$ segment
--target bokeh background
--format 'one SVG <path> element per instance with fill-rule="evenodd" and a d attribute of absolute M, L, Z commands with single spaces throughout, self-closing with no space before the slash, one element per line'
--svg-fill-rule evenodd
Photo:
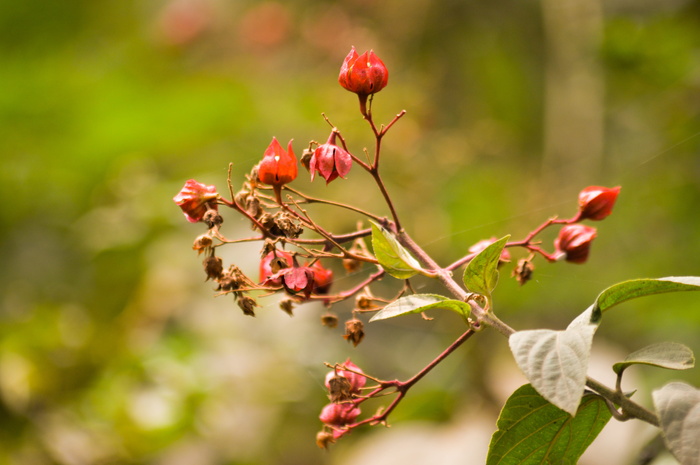
<path fill-rule="evenodd" d="M 408 112 L 385 139 L 384 174 L 407 230 L 442 263 L 450 263 L 480 239 L 508 234 L 519 238 L 549 216 L 574 214 L 578 190 L 588 185 L 623 186 L 614 214 L 602 223 L 587 265 L 537 263 L 534 280 L 520 288 L 505 268 L 495 297 L 498 314 L 516 328 L 562 328 L 607 286 L 629 278 L 700 274 L 700 2 L 691 0 L 509 0 L 265 1 L 219 0 L 67 1 L 28 0 L 0 3 L 0 273 L 0 465 L 87 464 L 212 464 L 481 463 L 501 404 L 521 382 L 502 337 L 485 331 L 419 383 L 391 417 L 392 428 L 364 428 L 323 452 L 313 443 L 325 397 L 323 362 L 340 362 L 350 357 L 367 372 L 384 379 L 409 378 L 463 331 L 458 316 L 438 314 L 429 323 L 416 316 L 368 325 L 366 340 L 355 349 L 319 322 L 322 307 L 300 306 L 292 319 L 279 310 L 274 297 L 264 300 L 256 318 L 245 317 L 228 296 L 216 298 L 190 243 L 205 227 L 187 223 L 172 199 L 189 177 L 225 189 L 229 161 L 236 187 L 274 136 L 284 142 L 293 138 L 297 153 L 311 140 L 325 140 L 329 130 L 320 113 L 325 112 L 358 153 L 372 142 L 353 95 L 337 86 L 337 71 L 350 46 L 375 50 L 390 70 L 389 86 L 375 97 L 375 118 L 386 121 L 403 108 Z M 628 303 L 608 315 L 596 337 L 594 373 L 611 383 L 610 364 L 648 343 L 670 339 L 700 351 L 700 295 L 689 294 L 652 297 Z M 609 425 L 593 449 L 586 463 L 627 463 L 652 433 L 637 422 Z M 347 181 L 309 183 L 304 175 L 294 184 L 316 195 L 353 202 L 383 215 L 387 212 L 369 178 L 355 168 Z M 700 385 L 698 369 L 677 374 L 633 367 L 625 387 L 648 405 L 650 391 L 673 378 Z M 223 258 L 255 276 L 259 250 L 254 244 L 224 247 Z M 334 231 L 352 231 L 358 218 L 321 208 L 313 213 Z M 234 215 L 225 213 L 224 234 L 246 238 L 250 227 Z M 336 290 L 357 281 L 336 267 Z M 387 278 L 374 292 L 388 297 L 397 287 Z M 440 290 L 419 278 L 414 285 L 423 292 Z M 352 306 L 338 306 L 342 322 Z"/>

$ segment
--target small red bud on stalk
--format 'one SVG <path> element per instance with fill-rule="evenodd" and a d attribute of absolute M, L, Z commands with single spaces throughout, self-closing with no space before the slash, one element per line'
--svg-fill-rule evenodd
<path fill-rule="evenodd" d="M 356 93 L 359 97 L 361 113 L 366 117 L 368 116 L 366 105 L 368 96 L 380 91 L 388 84 L 388 71 L 383 62 L 371 50 L 359 56 L 354 47 L 352 47 L 350 52 L 346 57 L 340 69 L 339 80 L 340 85 L 349 91 Z"/>
<path fill-rule="evenodd" d="M 352 158 L 349 153 L 342 148 L 336 145 L 336 140 L 337 132 L 334 130 L 325 144 L 321 145 L 314 151 L 309 163 L 309 168 L 312 182 L 317 170 L 325 180 L 327 184 L 339 177 L 344 179 L 350 170 L 352 165 Z"/>
<path fill-rule="evenodd" d="M 598 233 L 595 228 L 579 224 L 565 225 L 561 230 L 554 244 L 556 250 L 555 255 L 564 257 L 566 261 L 579 264 L 586 262 L 589 254 L 591 243 Z"/>
<path fill-rule="evenodd" d="M 597 221 L 602 220 L 611 214 L 621 188 L 620 186 L 609 188 L 598 186 L 591 186 L 582 190 L 579 195 L 579 211 L 573 222 L 587 219 Z"/>
<path fill-rule="evenodd" d="M 208 210 L 218 211 L 218 206 L 215 201 L 218 196 L 216 187 L 212 185 L 208 186 L 198 182 L 193 179 L 189 179 L 185 184 L 179 193 L 172 199 L 182 210 L 186 218 L 189 222 L 194 223 L 201 221 Z"/>
<path fill-rule="evenodd" d="M 298 173 L 297 160 L 293 151 L 291 139 L 286 152 L 282 147 L 274 136 L 272 141 L 264 153 L 262 161 L 258 164 L 257 174 L 258 180 L 273 187 L 277 201 L 281 204 L 281 187 L 295 179 Z"/>

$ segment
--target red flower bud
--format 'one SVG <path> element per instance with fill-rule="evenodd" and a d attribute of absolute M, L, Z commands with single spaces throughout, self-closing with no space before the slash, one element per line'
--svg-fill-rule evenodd
<path fill-rule="evenodd" d="M 261 260 L 259 268 L 260 274 L 260 283 L 267 281 L 268 285 L 277 286 L 281 285 L 281 278 L 269 280 L 267 279 L 271 276 L 279 272 L 281 268 L 287 267 L 293 266 L 293 260 L 292 255 L 286 252 L 277 250 L 269 253 Z"/>
<path fill-rule="evenodd" d="M 333 271 L 328 269 L 324 268 L 320 261 L 316 261 L 310 268 L 314 275 L 314 285 L 313 292 L 320 295 L 327 294 L 333 282 Z"/>
<path fill-rule="evenodd" d="M 566 261 L 574 263 L 583 263 L 587 260 L 592 240 L 596 237 L 597 233 L 595 228 L 579 224 L 565 225 L 560 231 L 558 236 L 554 243 L 557 255 L 564 255 Z"/>
<path fill-rule="evenodd" d="M 344 179 L 350 170 L 352 163 L 352 159 L 349 153 L 335 144 L 335 139 L 337 134 L 334 130 L 331 134 L 327 142 L 316 149 L 313 154 L 310 160 L 309 168 L 311 175 L 312 182 L 317 170 L 328 184 L 339 176 Z"/>
<path fill-rule="evenodd" d="M 621 189 L 620 186 L 609 188 L 597 186 L 591 186 L 582 190 L 579 195 L 579 213 L 577 217 L 578 220 L 590 219 L 591 220 L 602 220 L 611 214 L 614 205 Z"/>
<path fill-rule="evenodd" d="M 263 159 L 258 166 L 258 179 L 263 183 L 278 187 L 294 180 L 297 175 L 297 161 L 291 145 L 291 139 L 286 152 L 274 136 L 272 141 L 264 153 Z"/>
<path fill-rule="evenodd" d="M 330 380 L 335 377 L 338 376 L 348 379 L 350 386 L 350 392 L 354 394 L 359 394 L 360 390 L 366 385 L 366 377 L 357 373 L 363 373 L 363 371 L 348 358 L 342 365 L 346 368 L 354 371 L 348 371 L 339 369 L 331 371 L 326 375 L 325 382 L 325 386 L 330 390 Z"/>
<path fill-rule="evenodd" d="M 359 416 L 361 412 L 360 408 L 351 403 L 332 403 L 324 407 L 319 417 L 324 424 L 334 427 L 343 427 L 353 422 Z"/>
<path fill-rule="evenodd" d="M 179 205 L 188 221 L 194 223 L 200 221 L 208 209 L 218 210 L 218 206 L 215 201 L 218 196 L 215 185 L 208 186 L 191 179 L 185 183 L 181 191 L 172 200 Z"/>
<path fill-rule="evenodd" d="M 378 92 L 384 88 L 388 82 L 388 70 L 380 59 L 376 56 L 372 50 L 359 56 L 353 46 L 351 50 L 346 57 L 341 67 L 339 77 L 339 82 L 342 87 L 361 96 L 367 96 Z"/>

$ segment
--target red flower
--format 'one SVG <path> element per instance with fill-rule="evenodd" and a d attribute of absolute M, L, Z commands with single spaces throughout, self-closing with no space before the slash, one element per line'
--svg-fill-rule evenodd
<path fill-rule="evenodd" d="M 218 196 L 215 185 L 208 186 L 191 179 L 185 183 L 181 191 L 173 198 L 174 202 L 179 205 L 188 221 L 194 223 L 200 221 L 208 209 L 218 210 L 218 206 L 215 201 Z"/>
<path fill-rule="evenodd" d="M 328 269 L 324 268 L 320 261 L 316 261 L 310 268 L 312 270 L 314 277 L 314 283 L 313 292 L 316 294 L 327 294 L 333 282 L 333 271 Z"/>
<path fill-rule="evenodd" d="M 584 263 L 588 257 L 592 240 L 596 237 L 597 233 L 595 228 L 579 224 L 565 225 L 560 231 L 558 236 L 554 243 L 557 255 L 564 255 L 566 261 L 574 263 Z"/>
<path fill-rule="evenodd" d="M 297 160 L 292 149 L 291 140 L 288 145 L 287 151 L 284 150 L 275 137 L 273 137 L 272 141 L 264 153 L 263 159 L 258 166 L 258 179 L 263 183 L 278 187 L 293 181 L 297 175 Z"/>
<path fill-rule="evenodd" d="M 268 253 L 261 261 L 259 266 L 260 276 L 260 283 L 267 281 L 267 283 L 273 286 L 280 286 L 282 283 L 280 278 L 271 280 L 268 279 L 274 274 L 278 273 L 283 266 L 289 267 L 293 266 L 293 260 L 292 255 L 286 252 L 277 250 L 277 251 Z"/>
<path fill-rule="evenodd" d="M 380 59 L 376 56 L 372 50 L 359 56 L 353 46 L 346 57 L 341 67 L 339 77 L 339 82 L 342 87 L 361 96 L 365 96 L 376 93 L 383 89 L 388 84 L 388 70 Z"/>
<path fill-rule="evenodd" d="M 336 145 L 335 141 L 337 133 L 334 130 L 331 134 L 327 142 L 316 149 L 311 157 L 309 168 L 311 175 L 311 180 L 313 181 L 316 171 L 320 173 L 328 183 L 340 176 L 343 180 L 350 170 L 352 165 L 352 159 L 349 153 L 340 147 Z"/>
<path fill-rule="evenodd" d="M 586 219 L 595 220 L 602 220 L 611 214 L 614 205 L 621 189 L 620 186 L 609 188 L 597 186 L 591 186 L 582 190 L 579 195 L 579 212 L 577 216 L 577 220 L 582 220 Z"/>
<path fill-rule="evenodd" d="M 346 368 L 353 370 L 354 371 L 338 370 L 331 371 L 326 375 L 325 382 L 325 386 L 330 390 L 330 379 L 339 376 L 348 379 L 350 386 L 350 392 L 354 394 L 359 394 L 361 389 L 366 385 L 366 377 L 359 374 L 364 372 L 348 358 L 342 365 Z"/>

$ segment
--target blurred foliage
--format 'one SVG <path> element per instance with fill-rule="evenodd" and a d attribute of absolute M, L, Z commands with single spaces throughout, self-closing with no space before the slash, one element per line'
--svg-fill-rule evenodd
<path fill-rule="evenodd" d="M 377 430 L 360 431 L 337 446 L 338 455 L 319 452 L 313 442 L 324 397 L 322 361 L 342 361 L 349 355 L 367 372 L 385 378 L 408 377 L 433 358 L 459 333 L 450 314 L 427 323 L 417 318 L 369 326 L 367 339 L 355 350 L 318 322 L 320 308 L 300 307 L 291 321 L 270 298 L 256 319 L 244 317 L 228 298 L 213 299 L 190 243 L 203 228 L 186 223 L 171 199 L 189 177 L 224 189 L 228 162 L 234 162 L 234 183 L 256 163 L 273 135 L 284 141 L 294 138 L 298 152 L 310 139 L 325 140 L 329 128 L 320 116 L 324 111 L 357 151 L 372 141 L 357 112 L 355 97 L 336 85 L 337 70 L 350 45 L 376 51 L 390 70 L 389 86 L 375 98 L 375 115 L 383 122 L 404 107 L 409 113 L 386 137 L 384 171 L 407 228 L 441 262 L 450 263 L 481 238 L 511 234 L 518 238 L 549 216 L 574 214 L 578 190 L 589 184 L 624 186 L 614 214 L 601 224 L 588 265 L 538 263 L 534 280 L 521 288 L 504 273 L 494 297 L 501 316 L 516 327 L 562 327 L 610 284 L 634 277 L 699 274 L 700 182 L 700 2 L 688 0 L 661 2 L 605 1 L 597 62 L 604 87 L 604 162 L 591 174 L 568 173 L 556 182 L 543 174 L 546 43 L 540 3 L 506 0 L 483 2 L 411 0 L 323 2 L 294 1 L 163 0 L 106 2 L 26 0 L 0 3 L 0 148 L 1 152 L 0 268 L 0 465 L 121 463 L 188 464 L 278 464 L 341 463 L 357 440 Z M 496 413 L 499 400 L 491 372 L 514 368 L 496 359 L 503 341 L 488 334 L 452 358 L 423 381 L 395 413 L 395 421 L 448 421 L 457 410 L 485 402 Z M 650 298 L 627 305 L 606 319 L 598 335 L 627 351 L 664 338 L 686 343 L 699 354 L 700 302 L 695 295 Z M 299 179 L 299 187 L 318 195 L 349 200 L 385 215 L 369 179 L 355 168 L 347 181 L 325 186 Z M 255 247 L 235 246 L 223 256 L 254 276 L 259 255 Z M 324 219 L 336 230 L 353 229 L 357 217 L 325 214 Z M 248 234 L 246 223 L 229 214 L 224 225 L 229 236 Z M 700 385 L 700 375 L 694 370 L 677 376 Z M 417 280 L 416 287 L 437 290 L 432 282 Z"/>

